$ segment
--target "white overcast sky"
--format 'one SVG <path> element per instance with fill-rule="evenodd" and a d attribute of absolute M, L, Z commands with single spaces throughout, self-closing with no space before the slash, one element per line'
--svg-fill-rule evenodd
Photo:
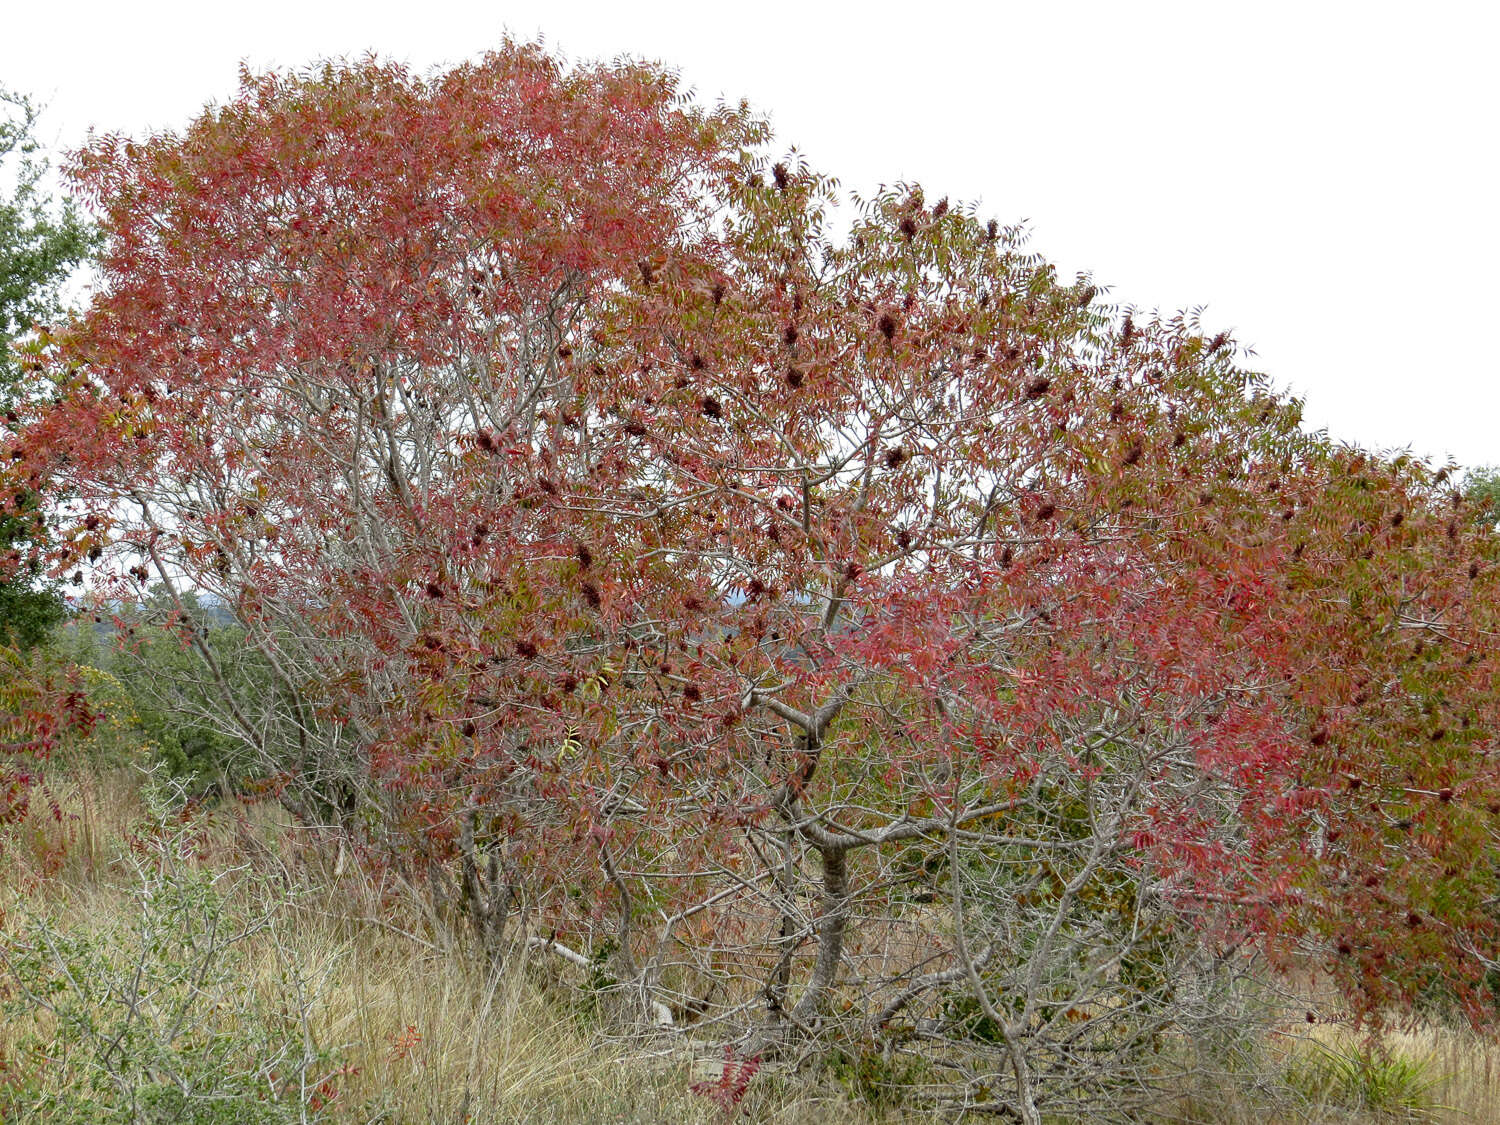
<path fill-rule="evenodd" d="M 421 70 L 480 54 L 504 35 L 538 36 L 576 60 L 628 54 L 669 63 L 706 99 L 743 97 L 772 118 L 778 139 L 859 192 L 899 179 L 921 180 L 929 196 L 980 201 L 988 216 L 1031 223 L 1032 244 L 1068 276 L 1086 269 L 1121 303 L 1166 310 L 1202 305 L 1209 329 L 1231 328 L 1278 385 L 1306 398 L 1308 419 L 1340 439 L 1475 465 L 1500 462 L 1500 361 L 1490 337 L 1500 305 L 1500 153 L 1500 4 L 1466 3 L 1088 2 L 993 0 L 989 3 L 654 2 L 378 2 L 64 3 L 12 0 L 0 25 L 0 82 L 49 102 L 44 138 L 67 147 L 94 129 L 132 134 L 181 126 L 205 103 L 232 95 L 238 65 L 290 67 L 371 50 Z"/>

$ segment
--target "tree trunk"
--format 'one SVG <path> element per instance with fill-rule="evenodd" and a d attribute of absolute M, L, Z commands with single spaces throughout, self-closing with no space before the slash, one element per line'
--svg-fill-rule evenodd
<path fill-rule="evenodd" d="M 828 991 L 836 981 L 842 958 L 843 939 L 847 924 L 850 904 L 845 848 L 819 848 L 822 860 L 823 882 L 823 911 L 818 928 L 818 952 L 809 984 L 793 1013 L 796 1019 L 805 1020 L 817 1014 Z"/>

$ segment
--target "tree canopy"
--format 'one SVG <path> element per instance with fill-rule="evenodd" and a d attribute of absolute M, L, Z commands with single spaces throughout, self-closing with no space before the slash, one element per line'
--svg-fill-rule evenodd
<path fill-rule="evenodd" d="M 1301 430 L 1299 408 L 1194 319 L 1115 310 L 1086 276 L 1067 283 L 1010 228 L 907 184 L 861 199 L 847 235 L 828 220 L 836 183 L 795 156 L 768 158 L 769 130 L 746 107 L 697 107 L 666 73 L 638 64 L 567 68 L 535 47 L 510 46 L 429 80 L 377 61 L 257 77 L 179 134 L 95 140 L 71 169 L 105 231 L 99 291 L 77 324 L 48 333 L 39 352 L 57 399 L 23 401 L 5 464 L 12 493 L 61 490 L 76 506 L 52 556 L 58 572 L 92 561 L 99 595 L 120 604 L 156 582 L 178 603 L 172 624 L 219 688 L 216 720 L 256 749 L 289 804 L 429 873 L 435 893 L 462 903 L 494 957 L 516 912 L 544 946 L 587 943 L 658 1019 L 722 1021 L 751 1050 L 805 1035 L 916 1036 L 992 1048 L 994 1061 L 953 1078 L 966 1105 L 1011 1104 L 1025 1118 L 1121 1087 L 1112 1058 L 1147 1086 L 1140 1050 L 1211 1017 L 1250 958 L 1313 958 L 1371 1018 L 1440 992 L 1484 1022 L 1495 931 L 1495 538 L 1439 469 L 1341 446 Z M 203 639 L 189 594 L 227 606 L 275 686 L 247 695 Z"/>

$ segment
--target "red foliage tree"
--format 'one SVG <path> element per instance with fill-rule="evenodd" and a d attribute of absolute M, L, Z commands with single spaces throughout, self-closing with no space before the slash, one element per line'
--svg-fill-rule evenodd
<path fill-rule="evenodd" d="M 1120 320 L 1085 278 L 1066 286 L 1008 230 L 905 186 L 867 201 L 847 239 L 829 233 L 830 181 L 800 166 L 762 164 L 765 127 L 742 109 L 696 110 L 649 67 L 562 68 L 536 48 L 514 46 L 428 82 L 377 64 L 245 80 L 240 96 L 178 135 L 97 141 L 74 168 L 109 237 L 100 293 L 80 326 L 47 342 L 60 396 L 31 420 L 12 474 L 50 472 L 83 507 L 58 565 L 98 551 L 102 588 L 119 598 L 149 580 L 220 599 L 273 670 L 273 690 L 222 705 L 309 817 L 334 811 L 375 845 L 460 865 L 460 898 L 492 953 L 506 947 L 509 914 L 613 952 L 612 976 L 678 1019 L 758 1019 L 751 1048 L 808 1031 L 949 1037 L 994 1049 L 955 1079 L 968 1104 L 1004 1097 L 1026 1117 L 1120 1085 L 1101 1057 L 1132 1066 L 1168 1032 L 1213 1017 L 1249 953 L 1315 956 L 1368 1016 L 1442 992 L 1483 1020 L 1496 942 L 1494 906 L 1495 543 L 1427 465 L 1338 447 L 1298 429 L 1298 410 L 1189 319 Z"/>

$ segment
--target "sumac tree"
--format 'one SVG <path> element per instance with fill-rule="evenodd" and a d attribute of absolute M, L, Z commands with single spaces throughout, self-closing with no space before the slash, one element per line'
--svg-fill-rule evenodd
<path fill-rule="evenodd" d="M 240 95 L 176 135 L 97 141 L 73 167 L 108 236 L 100 292 L 81 324 L 46 341 L 60 401 L 38 409 L 8 471 L 57 479 L 83 505 L 56 565 L 94 556 L 100 590 L 117 600 L 154 581 L 182 602 L 174 624 L 222 688 L 219 712 L 307 816 L 332 814 L 390 861 L 428 867 L 438 893 L 464 905 L 493 957 L 521 942 L 609 957 L 608 977 L 657 1019 L 722 1025 L 749 1058 L 810 1037 L 935 1049 L 957 1102 L 1038 1117 L 1077 1104 L 1126 1112 L 1188 1048 L 1184 1035 L 1223 1017 L 1252 961 L 1320 964 L 1370 1018 L 1440 992 L 1482 1022 L 1495 943 L 1494 538 L 1428 465 L 1342 447 L 1299 429 L 1299 411 L 1193 320 L 1122 317 L 1085 277 L 1067 285 L 1009 229 L 904 184 L 863 201 L 846 236 L 828 221 L 833 181 L 792 160 L 767 166 L 765 126 L 742 108 L 696 109 L 664 74 L 636 65 L 566 69 L 534 47 L 513 46 L 428 81 L 377 63 L 245 79 Z M 274 683 L 248 706 L 195 629 L 186 594 L 227 606 Z"/>

